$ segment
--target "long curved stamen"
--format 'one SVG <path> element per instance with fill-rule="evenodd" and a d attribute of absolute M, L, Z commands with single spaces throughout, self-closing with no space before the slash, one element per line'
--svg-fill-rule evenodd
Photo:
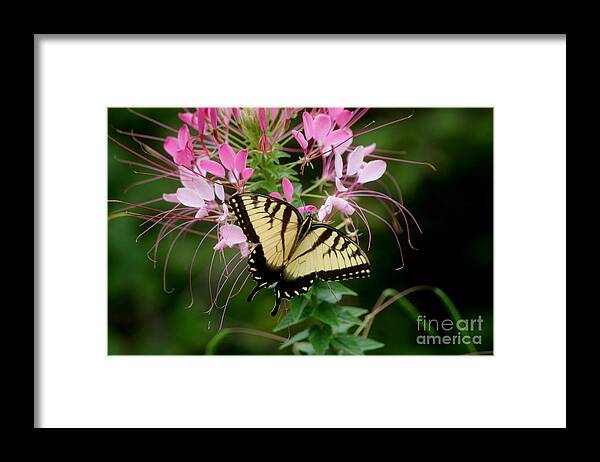
<path fill-rule="evenodd" d="M 161 137 L 144 134 L 131 131 L 127 131 L 116 128 L 115 127 L 115 131 L 120 134 L 127 136 L 129 136 L 132 138 L 139 138 L 148 139 L 154 141 L 164 142 L 165 141 L 165 137 Z"/>
<path fill-rule="evenodd" d="M 238 262 L 234 265 L 232 272 L 227 275 L 224 273 L 222 273 L 219 279 L 217 286 L 217 290 L 213 301 L 210 308 L 209 307 L 208 313 L 212 312 L 213 308 L 217 307 L 219 309 L 223 308 L 223 306 L 218 305 L 218 301 L 220 294 L 230 279 L 231 275 L 239 265 L 243 262 L 243 258 L 239 254 L 232 257 L 229 263 L 231 264 L 235 258 L 239 258 Z"/>
<path fill-rule="evenodd" d="M 185 228 L 191 226 L 190 224 L 185 224 L 181 230 L 177 234 L 169 246 L 165 259 L 163 266 L 163 290 L 167 293 L 172 293 L 175 289 L 168 290 L 166 287 L 167 275 L 167 270 L 171 254 L 174 247 L 185 230 Z"/>
<path fill-rule="evenodd" d="M 232 286 L 224 306 L 223 307 L 219 326 L 219 330 L 221 330 L 223 325 L 225 314 L 226 313 L 229 302 L 232 297 L 232 294 L 235 287 L 239 279 L 243 273 L 243 271 L 241 271 L 236 278 Z M 250 277 L 250 274 L 248 274 L 245 279 L 242 285 L 242 287 L 245 285 Z"/>
<path fill-rule="evenodd" d="M 145 161 L 159 169 L 161 169 L 166 172 L 168 172 L 175 173 L 166 167 L 159 164 L 149 159 L 133 150 L 109 135 L 108 134 L 108 138 L 120 147 L 124 149 Z"/>
<path fill-rule="evenodd" d="M 367 250 L 370 250 L 371 246 L 372 238 L 371 230 L 368 221 L 365 216 L 361 209 L 356 209 L 356 211 L 358 215 L 363 222 L 367 230 L 368 235 L 368 239 Z M 358 234 L 357 236 L 357 242 L 358 240 Z"/>
<path fill-rule="evenodd" d="M 155 215 L 149 217 L 154 218 L 158 218 L 158 221 L 156 221 L 139 234 L 136 238 L 136 242 L 144 235 L 160 223 L 163 219 L 168 218 L 172 218 L 168 215 L 172 212 L 178 208 L 179 204 L 177 204 L 170 210 L 166 211 L 162 211 Z M 144 226 L 147 223 L 151 221 L 149 220 L 141 222 L 140 226 Z M 159 218 L 162 214 L 164 217 Z"/>
<path fill-rule="evenodd" d="M 200 241 L 197 245 L 193 254 L 192 257 L 189 268 L 189 291 L 191 302 L 185 307 L 189 309 L 192 307 L 194 302 L 192 283 L 192 278 L 193 268 L 197 254 L 199 250 L 206 238 L 211 233 L 217 228 L 218 224 L 215 224 L 209 231 Z"/>
<path fill-rule="evenodd" d="M 406 230 L 407 241 L 409 245 L 412 249 L 417 250 L 417 249 L 412 243 L 409 224 L 405 214 L 408 214 L 414 219 L 408 210 L 408 209 L 391 198 L 375 191 L 371 191 L 363 190 L 361 195 L 357 193 L 352 195 L 359 197 L 371 197 L 376 198 L 380 200 L 386 200 L 394 203 L 397 207 L 404 221 Z M 422 233 L 421 228 L 415 220 L 415 224 L 420 233 Z M 394 214 L 390 213 L 393 222 L 397 222 Z"/>
<path fill-rule="evenodd" d="M 157 125 L 173 132 L 177 133 L 176 129 L 167 125 L 148 116 L 140 113 L 130 108 L 127 110 L 135 115 L 140 117 Z"/>
<path fill-rule="evenodd" d="M 390 230 L 394 236 L 397 245 L 400 253 L 401 259 L 401 267 L 395 269 L 399 270 L 404 267 L 404 258 L 402 249 L 401 244 L 396 232 L 390 224 L 382 217 L 375 213 L 364 208 L 359 206 L 355 201 L 350 201 L 356 208 L 361 210 L 366 213 L 373 216 L 383 222 Z"/>

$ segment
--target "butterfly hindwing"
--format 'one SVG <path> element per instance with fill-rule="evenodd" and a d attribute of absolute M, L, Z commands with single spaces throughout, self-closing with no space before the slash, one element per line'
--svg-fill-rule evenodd
<path fill-rule="evenodd" d="M 341 231 L 324 224 L 313 224 L 308 234 L 301 240 L 286 263 L 283 273 L 284 280 L 292 281 L 309 275 L 313 275 L 325 281 L 341 280 L 369 276 L 370 272 L 370 265 L 367 257 L 355 241 L 351 239 Z"/>

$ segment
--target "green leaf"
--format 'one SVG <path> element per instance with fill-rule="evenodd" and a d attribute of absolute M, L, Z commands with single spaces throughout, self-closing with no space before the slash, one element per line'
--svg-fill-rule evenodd
<path fill-rule="evenodd" d="M 332 337 L 332 330 L 330 326 L 326 325 L 319 326 L 315 325 L 310 328 L 309 339 L 314 350 L 315 354 L 320 355 L 325 354 L 329 346 L 330 341 Z"/>
<path fill-rule="evenodd" d="M 282 330 L 297 324 L 307 319 L 310 314 L 310 308 L 308 305 L 309 299 L 305 297 L 300 297 L 290 300 L 288 312 L 283 316 L 273 329 L 274 332 Z"/>
<path fill-rule="evenodd" d="M 306 342 L 298 342 L 294 344 L 294 351 L 311 355 L 315 354 L 314 348 L 313 347 L 310 343 Z"/>
<path fill-rule="evenodd" d="M 352 325 L 347 323 L 341 323 L 337 326 L 332 326 L 333 333 L 336 335 L 343 334 L 347 334 L 349 330 L 349 328 L 353 326 Z"/>
<path fill-rule="evenodd" d="M 342 296 L 347 295 L 357 295 L 357 293 L 346 287 L 338 282 L 325 282 L 318 280 L 314 285 L 313 292 L 318 300 L 325 301 L 331 303 L 336 303 L 341 300 Z"/>
<path fill-rule="evenodd" d="M 255 182 L 248 186 L 247 190 L 251 192 L 263 191 L 268 193 L 274 191 L 277 187 L 277 183 L 273 180 L 261 180 Z"/>
<path fill-rule="evenodd" d="M 383 343 L 367 338 L 366 338 L 359 336 L 351 336 L 358 340 L 358 344 L 360 348 L 364 351 L 367 351 L 381 348 L 385 346 Z"/>
<path fill-rule="evenodd" d="M 336 306 L 336 314 L 339 322 L 344 324 L 353 325 L 359 325 L 363 322 L 357 317 L 341 307 Z"/>
<path fill-rule="evenodd" d="M 364 355 L 363 350 L 359 348 L 358 343 L 353 340 L 355 336 L 343 334 L 334 337 L 331 341 L 331 345 L 339 354 L 356 355 Z"/>
<path fill-rule="evenodd" d="M 291 156 L 290 154 L 283 151 L 275 150 L 270 153 L 271 156 L 278 160 L 282 158 L 288 158 Z"/>
<path fill-rule="evenodd" d="M 309 328 L 307 328 L 297 333 L 279 347 L 280 350 L 284 349 L 292 345 L 297 342 L 307 339 L 309 336 Z"/>
<path fill-rule="evenodd" d="M 361 308 L 349 306 L 339 306 L 341 307 L 337 307 L 344 312 L 348 313 L 351 315 L 356 317 L 360 317 L 369 311 L 368 309 Z"/>
<path fill-rule="evenodd" d="M 342 334 L 334 337 L 331 342 L 331 346 L 341 354 L 362 355 L 366 351 L 383 347 L 385 345 L 383 344 L 367 338 L 351 335 Z"/>
<path fill-rule="evenodd" d="M 339 324 L 338 319 L 335 308 L 335 305 L 326 302 L 322 302 L 315 307 L 311 312 L 311 316 L 320 321 L 324 323 L 329 325 L 336 326 Z"/>

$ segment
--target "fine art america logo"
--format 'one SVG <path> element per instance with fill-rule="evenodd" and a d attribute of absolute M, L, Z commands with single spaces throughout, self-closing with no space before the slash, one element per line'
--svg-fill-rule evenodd
<path fill-rule="evenodd" d="M 481 345 L 482 340 L 483 320 L 481 315 L 474 319 L 460 319 L 456 320 L 448 319 L 431 319 L 421 315 L 417 317 L 417 343 L 423 345 L 466 345 L 470 344 Z"/>

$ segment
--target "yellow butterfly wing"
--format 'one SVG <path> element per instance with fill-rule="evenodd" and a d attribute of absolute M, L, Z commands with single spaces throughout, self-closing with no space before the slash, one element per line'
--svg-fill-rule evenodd
<path fill-rule="evenodd" d="M 261 244 L 263 255 L 268 269 L 272 271 L 279 271 L 283 268 L 297 241 L 300 227 L 303 219 L 297 209 L 286 202 L 269 196 L 255 193 L 241 193 L 233 196 L 228 200 L 241 228 L 250 242 Z"/>
<path fill-rule="evenodd" d="M 304 219 L 297 209 L 285 201 L 261 194 L 251 193 L 240 193 L 231 197 L 228 202 L 241 228 L 249 241 L 257 244 L 252 251 L 248 259 L 248 269 L 257 284 L 248 297 L 249 302 L 260 289 L 276 284 L 275 290 L 276 302 L 271 314 L 276 314 L 282 301 L 307 292 L 317 278 L 328 281 L 370 276 L 370 265 L 367 257 L 356 242 L 337 229 L 325 224 L 313 224 L 310 216 Z"/>
<path fill-rule="evenodd" d="M 316 224 L 311 226 L 310 230 L 297 245 L 285 266 L 283 273 L 283 279 L 288 282 L 303 280 L 308 276 L 310 281 L 317 277 L 325 281 L 340 280 L 370 276 L 370 264 L 368 258 L 356 242 L 351 239 L 342 232 L 328 225 L 322 224 Z"/>

